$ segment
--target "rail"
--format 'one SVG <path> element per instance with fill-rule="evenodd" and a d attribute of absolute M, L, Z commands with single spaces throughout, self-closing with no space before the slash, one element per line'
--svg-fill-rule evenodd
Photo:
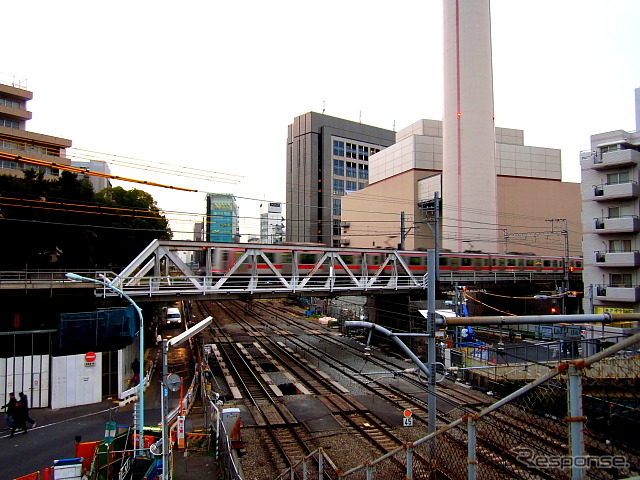
<path fill-rule="evenodd" d="M 326 478 L 334 479 L 373 480 L 393 478 L 430 478 L 435 477 L 476 479 L 480 478 L 503 479 L 519 478 L 596 479 L 625 478 L 638 475 L 640 471 L 640 458 L 634 433 L 639 425 L 629 423 L 628 419 L 634 417 L 635 407 L 629 402 L 634 385 L 622 385 L 615 372 L 610 372 L 609 383 L 603 383 L 603 378 L 593 378 L 592 372 L 597 365 L 623 351 L 636 350 L 640 343 L 640 332 L 606 349 L 585 358 L 560 362 L 543 375 L 475 414 L 471 414 L 461 411 L 459 417 L 428 435 L 398 448 L 378 458 L 345 471 L 340 470 L 324 451 L 320 450 L 314 452 L 278 476 L 277 480 L 296 478 L 306 480 Z M 537 429 L 544 433 L 545 438 L 536 443 L 526 442 L 504 428 L 504 420 L 517 416 L 534 420 Z M 492 455 L 487 446 L 500 445 L 504 452 L 504 469 L 491 463 Z M 619 392 L 595 403 L 594 388 L 606 389 L 618 384 Z M 624 441 L 609 441 L 610 432 L 629 431 Z M 640 373 L 639 363 L 630 363 L 625 368 L 632 370 L 631 376 L 636 379 Z M 414 455 L 420 455 L 430 460 L 429 467 L 413 462 Z M 321 470 L 313 468 L 316 463 Z"/>

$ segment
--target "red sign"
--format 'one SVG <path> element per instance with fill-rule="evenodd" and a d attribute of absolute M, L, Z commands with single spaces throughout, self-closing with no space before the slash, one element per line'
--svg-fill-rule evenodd
<path fill-rule="evenodd" d="M 87 352 L 85 355 L 85 361 L 88 362 L 94 362 L 96 359 L 96 353 L 94 352 Z"/>
<path fill-rule="evenodd" d="M 405 409 L 403 413 L 404 417 L 408 417 L 407 418 L 412 416 L 412 411 L 408 409 Z"/>

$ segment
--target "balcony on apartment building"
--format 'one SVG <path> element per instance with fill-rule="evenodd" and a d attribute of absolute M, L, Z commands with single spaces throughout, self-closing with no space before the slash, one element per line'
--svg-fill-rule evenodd
<path fill-rule="evenodd" d="M 640 266 L 640 252 L 636 251 L 619 252 L 617 251 L 609 251 L 603 252 L 599 251 L 595 251 L 595 256 L 596 266 L 603 267 L 636 267 Z"/>
<path fill-rule="evenodd" d="M 638 232 L 640 229 L 640 220 L 637 215 L 625 215 L 617 217 L 610 217 L 594 218 L 594 227 L 597 234 L 623 233 Z"/>
<path fill-rule="evenodd" d="M 640 185 L 634 181 L 629 181 L 624 183 L 593 185 L 593 196 L 592 200 L 600 202 L 605 201 L 613 200 L 638 198 L 640 195 Z"/>
<path fill-rule="evenodd" d="M 602 170 L 611 168 L 615 168 L 632 165 L 640 163 L 640 152 L 632 149 L 622 149 L 620 150 L 614 150 L 601 153 L 592 153 L 591 158 L 593 163 L 592 168 L 596 170 Z"/>
<path fill-rule="evenodd" d="M 614 284 L 610 285 L 594 285 L 595 299 L 606 301 L 629 302 L 637 302 L 640 298 L 640 286 L 636 285 L 622 284 Z"/>

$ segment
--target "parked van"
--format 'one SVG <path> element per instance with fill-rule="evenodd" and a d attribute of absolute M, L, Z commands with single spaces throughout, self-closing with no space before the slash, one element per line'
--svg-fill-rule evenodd
<path fill-rule="evenodd" d="M 165 323 L 166 325 L 170 325 L 174 324 L 178 325 L 182 323 L 181 315 L 180 310 L 179 308 L 175 308 L 171 307 L 173 308 L 167 308 L 166 313 L 165 319 Z"/>

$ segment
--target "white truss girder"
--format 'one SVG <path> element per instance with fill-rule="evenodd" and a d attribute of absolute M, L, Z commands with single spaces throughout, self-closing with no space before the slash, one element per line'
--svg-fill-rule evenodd
<path fill-rule="evenodd" d="M 213 295 L 274 293 L 319 295 L 335 292 L 360 292 L 372 290 L 415 290 L 424 288 L 422 276 L 414 276 L 397 250 L 329 248 L 321 246 L 217 243 L 165 240 L 154 240 L 120 273 L 103 274 L 104 279 L 131 296 Z M 199 251 L 207 259 L 204 271 L 195 269 L 181 257 L 181 252 L 188 254 Z M 300 267 L 300 255 L 314 253 L 317 260 L 311 267 L 307 262 L 303 271 Z M 226 263 L 223 270 L 215 263 L 222 251 L 226 251 L 226 257 L 234 260 Z M 284 255 L 279 256 L 291 259 L 288 263 L 275 265 L 271 259 L 276 251 Z M 375 271 L 369 267 L 367 260 L 372 254 L 381 260 Z M 358 260 L 358 264 L 353 263 L 354 258 Z"/>

